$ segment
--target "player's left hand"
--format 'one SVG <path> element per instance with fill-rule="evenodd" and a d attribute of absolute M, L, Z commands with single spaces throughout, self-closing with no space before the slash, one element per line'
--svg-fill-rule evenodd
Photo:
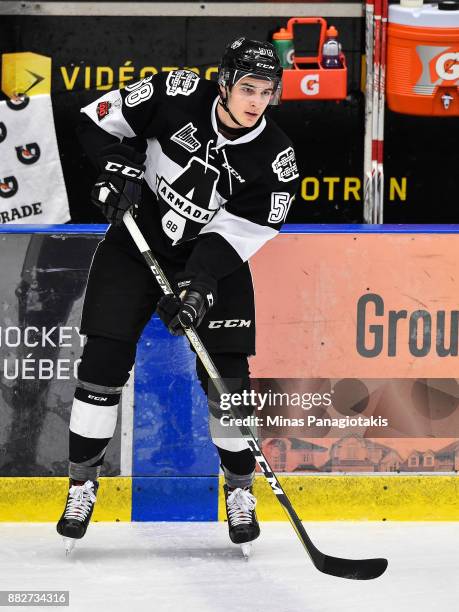
<path fill-rule="evenodd" d="M 215 304 L 217 291 L 216 290 L 217 285 L 216 281 L 205 275 L 198 275 L 192 279 L 182 273 L 176 276 L 177 285 L 180 292 L 180 298 L 173 294 L 166 295 L 159 300 L 156 311 L 159 317 L 168 328 L 172 335 L 177 336 L 184 334 L 184 328 L 195 327 L 199 326 L 208 310 Z"/>

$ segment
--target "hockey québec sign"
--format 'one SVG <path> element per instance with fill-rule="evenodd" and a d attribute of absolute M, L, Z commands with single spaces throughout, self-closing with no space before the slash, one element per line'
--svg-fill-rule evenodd
<path fill-rule="evenodd" d="M 82 298 L 92 257 L 100 239 L 100 235 L 54 234 L 12 234 L 8 232 L 3 234 L 0 244 L 0 252 L 3 308 L 0 313 L 0 378 L 3 391 L 0 406 L 0 421 L 8 423 L 3 432 L 0 476 L 20 475 L 25 476 L 64 476 L 68 470 L 68 453 L 67 434 L 73 395 L 78 375 L 78 366 L 85 339 L 79 332 Z M 108 460 L 106 466 L 109 475 L 119 475 L 120 457 L 120 434 L 118 429 L 114 441 L 108 449 Z"/>

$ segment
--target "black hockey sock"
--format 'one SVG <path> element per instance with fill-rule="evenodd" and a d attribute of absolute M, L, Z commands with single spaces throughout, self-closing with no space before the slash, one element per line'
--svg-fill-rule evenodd
<path fill-rule="evenodd" d="M 236 452 L 230 451 L 217 447 L 220 456 L 222 469 L 225 477 L 225 481 L 229 488 L 233 489 L 238 487 L 243 488 L 251 486 L 253 481 L 256 463 L 252 453 L 249 449 Z"/>
<path fill-rule="evenodd" d="M 209 384 L 209 375 L 198 358 L 196 363 L 198 377 L 205 392 L 208 396 L 209 414 L 209 422 L 212 438 L 217 447 L 225 477 L 226 484 L 232 488 L 244 488 L 252 485 L 256 462 L 249 448 L 243 448 L 244 444 L 240 439 L 236 427 L 222 427 L 219 420 L 223 414 L 220 405 L 218 393 L 214 386 Z M 242 353 L 212 353 L 211 357 L 230 391 L 239 393 L 244 390 L 250 390 L 250 376 L 247 355 Z M 250 405 L 247 410 L 247 415 L 253 411 Z"/>
<path fill-rule="evenodd" d="M 217 447 L 218 452 L 220 456 L 222 466 L 223 466 L 235 474 L 244 475 L 251 473 L 255 470 L 256 461 L 251 451 L 247 449 L 241 451 L 235 452 L 230 451 Z"/>
<path fill-rule="evenodd" d="M 69 475 L 72 480 L 77 481 L 95 480 L 99 477 L 107 446 L 111 438 L 99 439 L 94 439 L 81 436 L 69 430 Z"/>

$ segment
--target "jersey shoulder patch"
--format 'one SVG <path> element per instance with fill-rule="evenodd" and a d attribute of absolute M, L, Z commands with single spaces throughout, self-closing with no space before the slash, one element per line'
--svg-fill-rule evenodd
<path fill-rule="evenodd" d="M 271 165 L 273 171 L 277 176 L 279 181 L 286 182 L 293 180 L 299 177 L 295 154 L 292 146 L 290 146 L 278 153 Z"/>
<path fill-rule="evenodd" d="M 186 70 L 175 70 L 168 74 L 166 82 L 166 94 L 169 96 L 175 96 L 179 95 L 188 96 L 193 93 L 196 89 L 200 80 L 199 76 L 195 72 Z"/>
<path fill-rule="evenodd" d="M 171 136 L 171 140 L 175 142 L 184 148 L 189 152 L 194 152 L 200 148 L 201 144 L 194 136 L 197 129 L 191 121 L 188 124 L 182 127 Z"/>

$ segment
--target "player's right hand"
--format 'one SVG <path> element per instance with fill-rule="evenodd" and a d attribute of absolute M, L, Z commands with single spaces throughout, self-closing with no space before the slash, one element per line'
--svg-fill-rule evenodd
<path fill-rule="evenodd" d="M 198 327 L 201 323 L 205 315 L 216 302 L 217 290 L 217 284 L 215 280 L 204 274 L 198 274 L 194 278 L 185 272 L 180 272 L 174 277 L 178 288 L 181 292 L 179 298 L 174 294 L 169 294 L 162 297 L 159 301 L 157 305 L 156 311 L 159 317 L 168 328 L 170 333 L 175 336 L 184 335 L 184 329 L 192 327 Z"/>
<path fill-rule="evenodd" d="M 114 225 L 121 225 L 125 212 L 130 209 L 134 216 L 141 200 L 141 188 L 145 168 L 144 163 L 146 156 L 125 145 L 119 143 L 104 148 L 101 153 L 100 158 L 101 173 L 91 192 L 91 201 L 100 208 L 107 220 Z"/>

